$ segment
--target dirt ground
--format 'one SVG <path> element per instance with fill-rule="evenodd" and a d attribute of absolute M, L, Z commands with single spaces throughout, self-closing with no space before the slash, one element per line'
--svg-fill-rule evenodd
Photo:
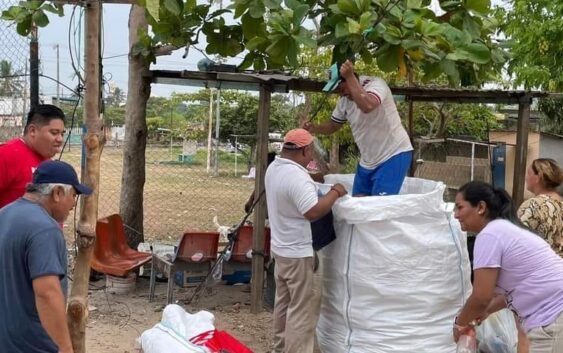
<path fill-rule="evenodd" d="M 112 294 L 105 290 L 105 279 L 91 283 L 89 299 L 90 313 L 86 333 L 87 353 L 129 353 L 142 352 L 136 341 L 142 332 L 150 328 L 159 322 L 166 302 L 166 283 L 157 283 L 154 301 L 149 303 L 148 299 L 149 285 L 149 279 L 141 277 L 137 281 L 137 286 L 135 292 L 127 295 L 120 295 Z M 215 324 L 217 328 L 228 332 L 256 353 L 266 353 L 271 348 L 272 338 L 272 314 L 266 310 L 256 315 L 250 313 L 250 295 L 248 285 L 216 285 L 195 304 L 186 306 L 182 303 L 191 296 L 193 288 L 185 288 L 175 287 L 174 300 L 189 312 L 194 313 L 200 310 L 207 310 L 215 315 Z"/>

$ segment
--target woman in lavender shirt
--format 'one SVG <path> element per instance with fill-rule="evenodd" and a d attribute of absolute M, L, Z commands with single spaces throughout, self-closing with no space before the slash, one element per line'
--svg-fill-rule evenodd
<path fill-rule="evenodd" d="M 456 209 L 455 216 L 459 221 L 463 230 L 478 233 L 474 250 L 474 276 L 473 291 L 454 324 L 454 338 L 457 342 L 459 334 L 473 322 L 478 322 L 489 314 L 504 307 L 508 307 L 518 316 L 529 339 L 531 353 L 563 353 L 563 259 L 555 253 L 545 240 L 520 225 L 514 204 L 505 190 L 494 188 L 489 184 L 481 182 L 470 182 L 461 187 L 455 199 Z"/>

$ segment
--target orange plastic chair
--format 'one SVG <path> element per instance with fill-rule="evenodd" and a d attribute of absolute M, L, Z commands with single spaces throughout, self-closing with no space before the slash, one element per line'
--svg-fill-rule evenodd
<path fill-rule="evenodd" d="M 249 251 L 252 250 L 253 240 L 253 226 L 243 225 L 240 229 L 236 240 L 233 248 L 231 261 L 238 262 L 251 262 L 251 260 L 246 256 Z M 264 231 L 264 256 L 266 263 L 268 259 L 270 254 L 270 228 L 265 226 Z"/>
<path fill-rule="evenodd" d="M 121 239 L 116 233 L 115 216 L 119 217 L 119 222 L 121 222 L 119 215 L 113 215 L 114 219 L 113 227 L 108 217 L 98 220 L 96 226 L 96 243 L 95 241 L 93 256 L 91 260 L 91 267 L 95 270 L 99 272 L 119 277 L 126 277 L 132 271 L 147 263 L 151 260 L 151 254 L 138 252 L 128 248 L 122 226 L 121 229 L 122 235 Z"/>
<path fill-rule="evenodd" d="M 173 299 L 174 274 L 178 271 L 183 271 L 192 269 L 195 267 L 201 267 L 201 264 L 209 264 L 209 269 L 211 269 L 211 263 L 217 259 L 219 236 L 219 232 L 187 232 L 183 234 L 176 251 L 172 259 L 166 257 L 153 254 L 151 268 L 149 294 L 149 301 L 153 301 L 156 283 L 156 272 L 158 271 L 167 275 L 167 304 L 172 303 Z"/>

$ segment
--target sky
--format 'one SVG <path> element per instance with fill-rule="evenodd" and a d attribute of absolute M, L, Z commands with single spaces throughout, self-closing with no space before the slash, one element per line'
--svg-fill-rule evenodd
<path fill-rule="evenodd" d="M 103 43 L 102 54 L 103 74 L 106 81 L 110 81 L 123 90 L 127 92 L 128 66 L 127 54 L 128 50 L 128 20 L 130 5 L 112 5 L 108 4 L 103 6 Z M 59 81 L 74 89 L 79 84 L 72 67 L 69 46 L 69 25 L 71 21 L 73 6 L 65 6 L 65 17 L 49 14 L 50 21 L 49 25 L 39 30 L 39 47 L 42 74 L 56 78 L 57 68 L 57 58 L 55 46 L 59 45 Z M 179 49 L 169 56 L 158 57 L 156 65 L 151 65 L 151 69 L 183 70 L 197 70 L 197 63 L 203 56 L 196 51 L 192 50 L 186 59 L 181 58 L 185 49 Z M 80 7 L 76 9 L 70 41 L 73 53 L 77 52 L 80 46 L 82 54 L 80 56 L 82 66 L 84 55 L 84 29 L 78 29 L 76 23 L 80 16 Z M 151 96 L 168 96 L 173 92 L 184 92 L 198 90 L 191 87 L 155 84 L 152 88 Z M 40 78 L 40 91 L 45 96 L 56 96 L 57 88 L 57 83 L 46 78 Z M 71 93 L 68 89 L 61 87 L 63 96 Z M 104 89 L 107 93 L 109 88 L 107 84 Z M 76 66 L 76 54 L 73 54 Z"/>

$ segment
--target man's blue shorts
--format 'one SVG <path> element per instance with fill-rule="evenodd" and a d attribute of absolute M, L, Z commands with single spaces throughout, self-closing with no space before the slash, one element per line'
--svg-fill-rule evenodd
<path fill-rule="evenodd" d="M 362 167 L 358 164 L 354 181 L 352 196 L 361 195 L 371 196 L 394 195 L 399 193 L 405 177 L 407 174 L 412 162 L 412 150 L 395 155 L 374 169 L 367 169 Z"/>

